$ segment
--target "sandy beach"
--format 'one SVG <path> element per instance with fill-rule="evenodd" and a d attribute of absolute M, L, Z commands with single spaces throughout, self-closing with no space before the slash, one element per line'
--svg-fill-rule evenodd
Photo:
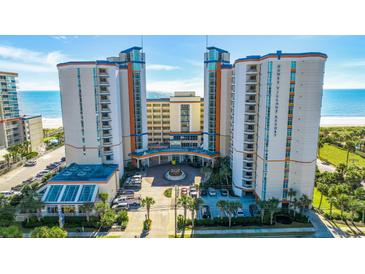
<path fill-rule="evenodd" d="M 365 117 L 321 117 L 320 126 L 324 127 L 337 126 L 365 126 Z M 63 118 L 43 118 L 43 127 L 46 128 L 58 128 L 63 126 L 62 119 Z"/>
<path fill-rule="evenodd" d="M 43 124 L 43 128 L 58 128 L 63 126 L 62 119 L 63 118 L 43 118 L 42 120 Z"/>
<path fill-rule="evenodd" d="M 320 125 L 321 127 L 340 126 L 365 126 L 365 117 L 330 117 L 326 116 L 328 117 L 321 117 Z"/>

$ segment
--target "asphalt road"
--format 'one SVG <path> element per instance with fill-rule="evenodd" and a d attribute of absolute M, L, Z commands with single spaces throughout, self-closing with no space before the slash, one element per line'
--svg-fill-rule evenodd
<path fill-rule="evenodd" d="M 20 167 L 0 176 L 0 191 L 4 191 L 9 190 L 13 187 L 34 176 L 39 172 L 46 168 L 46 166 L 53 162 L 58 161 L 65 156 L 64 146 L 57 149 L 42 156 L 37 159 L 37 164 L 32 167 Z"/>

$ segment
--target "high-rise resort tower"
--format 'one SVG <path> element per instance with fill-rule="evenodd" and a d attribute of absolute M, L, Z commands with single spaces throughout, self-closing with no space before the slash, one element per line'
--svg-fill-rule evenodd
<path fill-rule="evenodd" d="M 111 57 L 103 61 L 78 61 L 58 64 L 63 122 L 65 134 L 65 147 L 67 163 L 88 164 L 117 164 L 121 173 L 125 165 L 131 161 L 131 153 L 147 148 L 146 94 L 144 54 L 141 47 L 134 47 L 120 52 L 119 57 Z"/>
<path fill-rule="evenodd" d="M 322 53 L 311 52 L 307 53 L 283 53 L 279 51 L 262 56 L 249 56 L 235 61 L 234 68 L 234 80 L 232 96 L 232 134 L 231 149 L 233 189 L 237 195 L 245 195 L 249 192 L 253 192 L 259 199 L 266 200 L 274 197 L 280 200 L 284 207 L 288 201 L 288 189 L 293 188 L 299 197 L 304 194 L 311 198 L 313 197 L 314 178 L 315 172 L 318 135 L 319 131 L 322 91 L 325 63 L 327 56 Z"/>
<path fill-rule="evenodd" d="M 230 121 L 231 111 L 231 96 L 232 74 L 232 66 L 230 63 L 230 55 L 227 51 L 214 47 L 208 47 L 204 60 L 204 104 L 205 108 L 204 115 L 204 137 L 203 146 L 205 150 L 219 153 L 220 157 L 224 157 L 230 154 L 231 125 Z"/>
<path fill-rule="evenodd" d="M 17 95 L 17 82 L 18 74 L 11 72 L 0 72 L 0 147 L 6 148 L 13 145 L 19 144 L 23 142 L 23 131 L 22 120 L 19 114 L 18 100 Z"/>

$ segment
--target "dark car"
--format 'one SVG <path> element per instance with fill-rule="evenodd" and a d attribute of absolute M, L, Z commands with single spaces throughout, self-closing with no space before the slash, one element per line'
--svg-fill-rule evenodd
<path fill-rule="evenodd" d="M 228 196 L 229 193 L 227 189 L 222 189 L 220 190 L 221 196 Z"/>
<path fill-rule="evenodd" d="M 252 204 L 250 205 L 249 206 L 249 211 L 252 217 L 253 216 L 257 216 L 261 213 L 260 212 L 256 204 Z"/>
<path fill-rule="evenodd" d="M 60 160 L 61 162 L 65 162 L 66 160 L 65 156 L 64 158 L 63 156 Z"/>
<path fill-rule="evenodd" d="M 205 189 L 201 189 L 200 192 L 200 196 L 205 197 L 203 196 L 207 196 L 207 190 Z"/>
<path fill-rule="evenodd" d="M 210 209 L 208 205 L 203 205 L 201 209 L 201 214 L 203 219 L 210 219 L 211 217 Z"/>

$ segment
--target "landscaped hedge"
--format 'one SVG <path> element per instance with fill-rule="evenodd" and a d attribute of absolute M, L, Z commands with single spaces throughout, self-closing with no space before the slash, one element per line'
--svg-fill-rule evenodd
<path fill-rule="evenodd" d="M 98 228 L 99 226 L 99 218 L 95 216 L 90 216 L 89 221 L 88 223 L 87 220 L 85 216 L 65 216 L 65 222 L 64 226 L 67 227 L 83 227 Z M 46 226 L 51 227 L 59 225 L 59 218 L 56 216 L 47 216 L 42 218 L 38 220 L 36 216 L 31 216 L 29 219 L 22 222 L 22 226 L 26 228 L 34 228 L 40 226 Z"/>

